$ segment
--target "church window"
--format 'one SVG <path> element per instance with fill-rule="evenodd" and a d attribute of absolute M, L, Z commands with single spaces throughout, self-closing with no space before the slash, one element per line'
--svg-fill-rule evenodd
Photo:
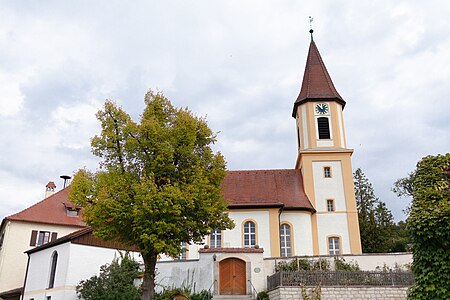
<path fill-rule="evenodd" d="M 55 277 L 56 273 L 57 261 L 58 257 L 58 253 L 55 251 L 54 251 L 51 257 L 51 261 L 50 276 L 49 281 L 48 288 L 53 288 L 54 286 Z"/>
<path fill-rule="evenodd" d="M 328 212 L 332 212 L 335 211 L 334 204 L 334 200 L 330 199 L 328 199 L 327 202 L 327 210 Z"/>
<path fill-rule="evenodd" d="M 178 258 L 180 260 L 186 260 L 188 257 L 188 243 L 186 242 L 182 242 L 181 245 L 181 252 Z"/>
<path fill-rule="evenodd" d="M 298 148 L 300 148 L 300 133 L 298 125 L 297 127 L 297 136 Z"/>
<path fill-rule="evenodd" d="M 330 138 L 329 119 L 326 117 L 319 117 L 317 120 L 318 127 L 319 139 L 330 139 Z"/>
<path fill-rule="evenodd" d="M 329 255 L 340 255 L 340 238 L 338 237 L 329 237 L 328 239 L 328 243 Z"/>
<path fill-rule="evenodd" d="M 331 175 L 331 167 L 324 167 L 323 169 L 323 173 L 325 178 L 329 178 L 333 177 Z"/>
<path fill-rule="evenodd" d="M 217 229 L 215 230 L 213 230 L 210 235 L 210 248 L 221 248 L 221 230 Z"/>
<path fill-rule="evenodd" d="M 291 232 L 291 228 L 289 224 L 282 224 L 280 227 L 280 236 L 281 256 L 284 257 L 291 256 L 292 254 Z"/>
<path fill-rule="evenodd" d="M 251 221 L 247 221 L 244 225 L 244 247 L 247 248 L 252 248 L 256 246 L 256 227 L 255 223 Z"/>

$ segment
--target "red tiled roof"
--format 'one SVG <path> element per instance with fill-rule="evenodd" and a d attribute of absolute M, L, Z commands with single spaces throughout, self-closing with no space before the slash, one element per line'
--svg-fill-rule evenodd
<path fill-rule="evenodd" d="M 236 171 L 229 171 L 222 184 L 224 198 L 230 201 L 229 206 L 231 208 L 272 207 L 280 207 L 284 206 L 284 209 L 297 209 L 315 212 L 311 204 L 304 191 L 302 175 L 300 170 L 258 170 Z M 82 209 L 77 216 L 68 216 L 65 208 L 75 208 L 75 205 L 68 201 L 69 186 L 22 211 L 4 218 L 10 220 L 83 227 L 87 225 L 82 220 Z"/>
<path fill-rule="evenodd" d="M 294 209 L 307 210 L 315 213 L 315 211 L 304 191 L 302 174 L 300 170 L 292 169 L 287 169 L 283 170 L 258 170 L 236 171 L 229 171 L 222 184 L 223 192 L 223 196 L 230 201 L 229 208 L 261 207 L 279 207 L 284 206 L 285 209 Z"/>
<path fill-rule="evenodd" d="M 299 96 L 295 102 L 292 116 L 296 118 L 296 109 L 299 104 L 312 100 L 324 99 L 335 100 L 342 104 L 343 108 L 345 106 L 345 102 L 336 89 L 327 70 L 314 41 L 311 41 L 308 54 L 303 80 Z"/>
<path fill-rule="evenodd" d="M 69 188 L 65 188 L 22 211 L 5 218 L 8 220 L 23 221 L 41 223 L 61 225 L 78 226 L 83 227 L 87 225 L 82 220 L 81 210 L 78 216 L 67 216 L 66 207 L 68 204 L 68 198 Z M 76 207 L 72 204 L 73 207 Z"/>

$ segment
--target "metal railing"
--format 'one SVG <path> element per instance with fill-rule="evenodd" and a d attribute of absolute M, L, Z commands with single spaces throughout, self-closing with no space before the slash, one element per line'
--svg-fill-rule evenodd
<path fill-rule="evenodd" d="M 257 293 L 258 295 L 257 291 L 253 285 L 250 279 L 247 281 L 249 282 L 252 289 L 251 296 L 252 294 L 252 299 L 257 299 Z"/>
<path fill-rule="evenodd" d="M 267 277 L 267 285 L 269 290 L 281 286 L 298 286 L 302 285 L 309 286 L 315 286 L 319 285 L 324 286 L 362 286 L 366 285 L 371 286 L 411 286 L 414 282 L 414 277 L 412 272 L 406 271 L 392 271 L 388 272 L 368 271 L 280 271 Z"/>

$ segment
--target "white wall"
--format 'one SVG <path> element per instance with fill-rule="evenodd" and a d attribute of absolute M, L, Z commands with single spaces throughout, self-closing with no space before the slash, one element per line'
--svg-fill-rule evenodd
<path fill-rule="evenodd" d="M 386 267 L 392 269 L 394 269 L 399 266 L 406 270 L 406 265 L 411 264 L 413 259 L 412 254 L 407 252 L 403 253 L 393 253 L 371 254 L 367 254 L 351 255 L 353 254 L 338 256 L 344 259 L 348 263 L 358 263 L 361 270 L 368 271 L 374 271 L 381 268 Z M 266 270 L 268 270 L 268 276 L 272 275 L 275 271 L 275 263 L 282 261 L 288 261 L 293 259 L 297 257 L 298 258 L 316 260 L 320 258 L 328 259 L 332 264 L 334 260 L 334 256 L 323 255 L 325 256 L 298 256 L 290 258 L 264 258 Z"/>
<path fill-rule="evenodd" d="M 0 292 L 18 288 L 23 286 L 24 279 L 27 261 L 27 256 L 24 252 L 34 247 L 29 246 L 32 230 L 42 231 L 57 232 L 58 238 L 80 229 L 80 227 L 44 224 L 27 222 L 11 221 L 7 221 L 5 228 L 5 234 L 3 246 L 0 252 Z"/>
<path fill-rule="evenodd" d="M 312 164 L 313 169 L 314 185 L 314 192 L 316 204 L 316 210 L 319 212 L 327 212 L 326 199 L 334 199 L 335 207 L 336 211 L 346 211 L 345 196 L 342 173 L 341 161 L 314 161 Z M 331 167 L 332 178 L 324 178 L 323 173 L 323 167 Z"/>
<path fill-rule="evenodd" d="M 336 236 L 340 237 L 341 245 L 341 254 L 351 253 L 349 233 L 347 217 L 347 211 L 344 188 L 343 181 L 341 161 L 313 161 L 314 191 L 316 204 L 319 248 L 319 255 L 328 255 L 328 250 L 327 246 L 328 242 L 327 236 Z M 335 212 L 327 212 L 327 199 L 334 199 Z M 331 178 L 323 178 L 323 167 L 331 167 Z"/>
<path fill-rule="evenodd" d="M 243 222 L 246 220 L 252 220 L 256 222 L 257 239 L 257 243 L 260 247 L 264 249 L 264 257 L 271 257 L 270 237 L 270 233 L 269 212 L 264 210 L 255 210 L 253 211 L 246 211 L 240 212 L 234 211 L 229 213 L 230 218 L 234 220 L 235 224 L 235 228 L 231 230 L 224 231 L 223 235 L 224 243 L 224 247 L 240 248 L 244 248 L 242 235 L 243 229 Z"/>
<path fill-rule="evenodd" d="M 201 254 L 202 259 L 179 261 L 168 261 L 158 262 L 156 266 L 157 270 L 157 276 L 155 281 L 157 285 L 156 287 L 158 291 L 172 287 L 189 287 L 197 292 L 201 290 L 208 290 L 214 282 L 213 271 L 213 261 L 212 256 L 210 257 L 205 256 L 205 254 Z"/>
<path fill-rule="evenodd" d="M 280 220 L 282 222 L 288 222 L 291 226 L 291 237 L 293 244 L 293 255 L 313 255 L 313 242 L 312 238 L 311 217 L 309 213 L 292 212 L 288 211 L 284 211 L 281 215 Z"/>
<path fill-rule="evenodd" d="M 63 244 L 39 251 L 31 254 L 27 278 L 25 288 L 24 299 L 27 300 L 33 298 L 37 300 L 41 299 L 45 300 L 45 296 L 50 296 L 54 299 L 74 300 L 78 299 L 76 295 L 76 285 L 82 280 L 88 279 L 93 276 L 99 274 L 100 266 L 111 262 L 116 257 L 120 257 L 119 251 L 114 249 L 72 244 L 68 242 Z M 51 258 L 54 251 L 57 251 L 58 255 L 54 286 L 52 289 L 47 289 L 50 275 Z M 142 262 L 139 253 L 131 253 L 133 258 Z"/>

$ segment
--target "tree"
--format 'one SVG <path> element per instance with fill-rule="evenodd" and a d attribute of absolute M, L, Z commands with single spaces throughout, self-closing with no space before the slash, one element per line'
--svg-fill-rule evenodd
<path fill-rule="evenodd" d="M 116 257 L 111 264 L 106 264 L 100 267 L 100 272 L 99 276 L 93 276 L 89 279 L 81 281 L 76 288 L 77 294 L 79 299 L 92 300 L 139 300 L 141 295 L 140 289 L 134 285 L 134 280 L 139 274 L 139 263 L 132 259 L 130 257 L 128 253 L 121 255 L 120 263 Z"/>
<path fill-rule="evenodd" d="M 399 195 L 412 196 L 412 203 L 407 221 L 407 228 L 412 240 L 413 261 L 412 268 L 415 275 L 415 284 L 410 291 L 408 297 L 410 299 L 450 299 L 450 172 L 450 153 L 442 155 L 424 157 L 417 165 L 415 170 L 408 177 L 398 180 L 395 184 L 394 190 Z"/>
<path fill-rule="evenodd" d="M 357 204 L 360 233 L 363 253 L 382 253 L 391 251 L 393 242 L 393 230 L 395 225 L 393 221 L 393 217 L 390 211 L 386 206 L 385 203 L 376 198 L 373 188 L 368 179 L 359 167 L 354 174 L 354 181 L 355 195 Z"/>
<path fill-rule="evenodd" d="M 146 106 L 138 123 L 134 122 L 126 112 L 110 101 L 106 102 L 103 109 L 96 114 L 102 128 L 101 134 L 91 140 L 92 152 L 101 159 L 100 170 L 94 173 L 81 168 L 75 175 L 71 185 L 70 200 L 84 207 L 83 216 L 87 224 L 93 227 L 95 235 L 103 239 L 115 241 L 130 246 L 135 245 L 142 254 L 145 268 L 142 286 L 142 299 L 154 299 L 155 275 L 155 267 L 158 255 L 162 253 L 175 257 L 180 253 L 182 242 L 200 242 L 213 229 L 227 229 L 235 226 L 226 212 L 227 205 L 222 196 L 220 184 L 226 175 L 225 161 L 222 155 L 212 151 L 211 146 L 216 140 L 216 136 L 208 126 L 204 118 L 196 117 L 190 110 L 175 108 L 163 94 L 150 91 L 145 96 Z"/>

